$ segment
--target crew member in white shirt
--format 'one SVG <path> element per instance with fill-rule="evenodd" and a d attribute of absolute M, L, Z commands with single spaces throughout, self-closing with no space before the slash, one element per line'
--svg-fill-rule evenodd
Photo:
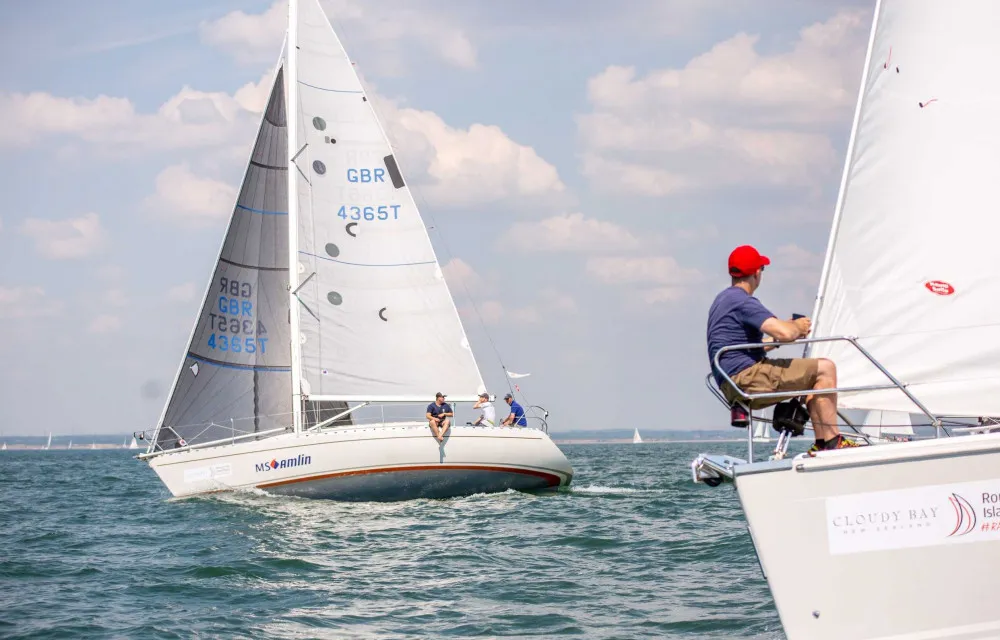
<path fill-rule="evenodd" d="M 495 409 L 491 401 L 490 402 L 488 393 L 484 392 L 479 395 L 479 399 L 472 409 L 481 409 L 480 415 L 475 422 L 471 423 L 474 426 L 495 426 Z"/>

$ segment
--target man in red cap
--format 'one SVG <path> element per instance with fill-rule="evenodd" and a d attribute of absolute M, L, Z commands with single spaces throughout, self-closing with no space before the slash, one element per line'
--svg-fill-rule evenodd
<path fill-rule="evenodd" d="M 765 333 L 777 342 L 790 342 L 807 336 L 811 328 L 811 321 L 805 317 L 789 320 L 780 320 L 753 295 L 761 283 L 762 274 L 771 261 L 750 245 L 738 246 L 730 255 L 728 265 L 732 284 L 716 297 L 709 311 L 707 337 L 710 364 L 719 348 L 732 345 L 765 342 Z M 749 394 L 786 391 L 836 388 L 836 368 L 832 360 L 807 358 L 791 359 L 767 359 L 764 353 L 772 348 L 727 351 L 720 357 L 720 366 L 742 391 Z M 807 395 L 806 403 L 814 429 L 816 441 L 811 451 L 856 446 L 854 442 L 842 437 L 837 426 L 836 394 Z M 714 377 L 727 400 L 732 403 L 739 397 L 711 364 Z M 778 403 L 782 398 L 756 400 L 750 403 L 751 409 L 758 409 Z"/>

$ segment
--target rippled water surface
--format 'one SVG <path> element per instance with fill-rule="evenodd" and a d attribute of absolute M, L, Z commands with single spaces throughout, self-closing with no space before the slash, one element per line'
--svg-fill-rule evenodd
<path fill-rule="evenodd" d="M 774 606 L 760 572 L 733 489 L 692 484 L 687 464 L 701 450 L 738 454 L 740 445 L 649 444 L 562 445 L 577 474 L 570 490 L 549 496 L 510 493 L 437 501 L 350 504 L 277 497 L 247 492 L 180 500 L 171 498 L 152 471 L 124 451 L 11 451 L 0 453 L 0 637 L 237 637 L 300 638 L 573 636 L 591 638 L 783 638 Z"/>

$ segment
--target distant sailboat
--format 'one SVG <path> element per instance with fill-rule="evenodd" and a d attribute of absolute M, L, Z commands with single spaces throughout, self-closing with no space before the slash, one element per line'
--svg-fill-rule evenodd
<path fill-rule="evenodd" d="M 754 422 L 753 437 L 753 441 L 760 443 L 767 443 L 771 441 L 768 424 L 764 421 L 756 420 Z"/>
<path fill-rule="evenodd" d="M 127 438 L 123 440 L 123 444 L 121 446 L 122 449 L 126 449 L 127 447 Z"/>
<path fill-rule="evenodd" d="M 47 442 L 43 449 L 44 450 L 49 450 L 51 446 L 52 439 L 52 435 L 50 431 L 49 433 Z"/>
<path fill-rule="evenodd" d="M 131 449 L 137 449 L 140 447 L 139 446 L 135 437 L 133 436 L 132 440 L 128 448 Z"/>
<path fill-rule="evenodd" d="M 8 449 L 7 444 L 5 441 L 0 448 L 0 450 L 5 451 Z"/>
<path fill-rule="evenodd" d="M 96 443 L 92 442 L 91 448 L 92 450 L 96 449 Z"/>
<path fill-rule="evenodd" d="M 633 438 L 632 440 L 633 444 L 637 444 L 642 443 L 642 440 L 637 428 L 634 431 Z"/>
<path fill-rule="evenodd" d="M 909 413 L 894 411 L 872 410 L 867 413 L 864 423 L 860 430 L 871 437 L 872 444 L 910 439 L 914 433 Z"/>
<path fill-rule="evenodd" d="M 70 440 L 67 446 L 67 449 L 71 449 L 72 447 L 72 441 Z"/>

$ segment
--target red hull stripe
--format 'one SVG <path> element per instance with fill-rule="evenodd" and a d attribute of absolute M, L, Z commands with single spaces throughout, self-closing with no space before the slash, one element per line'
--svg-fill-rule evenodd
<path fill-rule="evenodd" d="M 333 478 L 380 473 L 387 473 L 405 471 L 465 470 L 477 470 L 524 474 L 538 477 L 547 480 L 549 486 L 558 486 L 561 482 L 560 477 L 554 474 L 540 471 L 506 467 L 463 465 L 425 465 L 421 466 L 412 466 L 368 469 L 310 476 L 256 485 L 260 489 L 278 486 Z"/>

